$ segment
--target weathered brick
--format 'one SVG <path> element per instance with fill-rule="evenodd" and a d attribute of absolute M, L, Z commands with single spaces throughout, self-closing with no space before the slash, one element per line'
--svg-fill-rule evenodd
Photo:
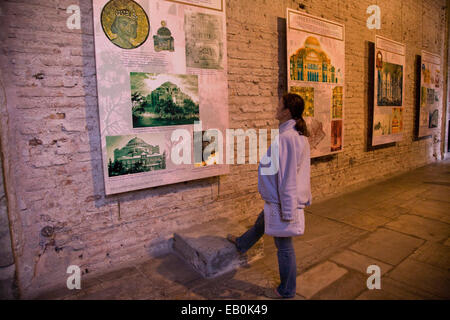
<path fill-rule="evenodd" d="M 227 217 L 237 222 L 259 213 L 262 201 L 257 193 L 257 165 L 232 165 L 229 175 L 149 189 L 108 197 L 104 195 L 103 172 L 96 86 L 92 13 L 92 0 L 78 0 L 82 14 L 82 30 L 69 30 L 66 26 L 67 14 L 65 10 L 74 1 L 66 0 L 0 1 L 1 9 L 0 62 L 2 81 L 8 90 L 8 107 L 1 106 L 1 111 L 9 117 L 1 123 L 10 132 L 5 145 L 11 158 L 5 159 L 14 169 L 15 193 L 21 211 L 9 213 L 15 218 L 12 230 L 20 230 L 15 245 L 20 267 L 19 277 L 25 296 L 33 296 L 45 287 L 63 281 L 68 263 L 82 263 L 82 268 L 100 273 L 119 264 L 141 258 L 166 246 L 173 232 L 220 217 Z M 368 0 L 320 0 L 304 2 L 307 13 L 344 23 L 346 27 L 345 152 L 323 159 L 312 160 L 312 185 L 314 201 L 430 163 L 440 156 L 440 144 L 428 139 L 417 141 L 413 138 L 415 113 L 415 56 L 422 48 L 443 55 L 448 41 L 445 37 L 447 24 L 443 0 L 417 2 L 413 0 L 378 0 L 382 16 L 382 29 L 377 31 L 366 29 L 367 7 L 373 3 Z M 290 0 L 226 0 L 227 17 L 230 128 L 276 128 L 278 123 L 274 118 L 279 93 L 286 89 L 285 44 L 285 7 L 298 9 L 298 4 Z M 393 147 L 367 151 L 368 75 L 368 41 L 373 42 L 376 33 L 407 44 L 404 123 L 405 139 Z M 38 259 L 40 229 L 48 223 L 59 227 L 55 244 L 64 248 L 56 253 L 54 246 Z M 439 139 L 442 130 L 435 133 Z M 82 262 L 77 258 L 83 254 Z"/>

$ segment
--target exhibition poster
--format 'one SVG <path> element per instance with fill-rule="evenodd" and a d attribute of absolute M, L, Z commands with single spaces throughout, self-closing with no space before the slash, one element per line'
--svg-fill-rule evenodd
<path fill-rule="evenodd" d="M 312 158 L 336 153 L 343 151 L 344 109 L 345 43 L 345 28 L 343 24 L 327 20 L 287 8 L 287 54 L 288 88 L 289 92 L 298 94 L 304 99 L 305 105 L 304 117 L 310 134 L 309 139 Z"/>
<path fill-rule="evenodd" d="M 374 91 L 373 125 L 372 132 L 372 146 L 376 146 L 403 140 L 404 95 L 405 55 L 405 45 L 389 39 L 380 36 L 376 36 L 375 46 Z"/>
<path fill-rule="evenodd" d="M 422 50 L 420 68 L 420 89 L 419 96 L 420 94 L 419 115 L 419 124 L 418 137 L 430 136 L 439 126 L 439 118 L 442 108 L 442 85 L 440 68 L 441 60 L 440 56 L 426 51 Z"/>
<path fill-rule="evenodd" d="M 194 136 L 209 129 L 224 132 L 228 126 L 227 56 L 225 6 L 222 0 L 93 0 L 94 14 L 95 49 L 98 97 L 105 190 L 107 195 L 225 174 L 230 170 L 212 151 L 206 159 L 194 157 Z M 174 163 L 172 155 L 178 144 L 190 145 L 189 152 L 180 148 L 184 160 L 188 154 L 189 161 Z M 214 136 L 205 142 L 200 134 L 201 149 L 215 143 Z M 173 132 L 179 129 L 189 133 L 174 140 Z M 197 122 L 201 122 L 200 130 Z"/>

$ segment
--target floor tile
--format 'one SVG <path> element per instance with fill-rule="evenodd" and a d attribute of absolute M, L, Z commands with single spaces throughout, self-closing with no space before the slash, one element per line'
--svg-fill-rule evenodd
<path fill-rule="evenodd" d="M 410 287 L 402 283 L 392 279 L 385 277 L 381 277 L 381 289 L 373 289 L 371 290 L 367 289 L 356 298 L 358 300 L 413 300 L 434 299 L 438 299 L 437 297 L 430 294 L 422 291 L 416 288 Z"/>
<path fill-rule="evenodd" d="M 450 247 L 439 243 L 431 242 L 427 242 L 416 250 L 415 253 L 410 256 L 411 258 L 421 262 L 429 264 L 442 269 L 447 270 L 450 268 Z"/>
<path fill-rule="evenodd" d="M 368 276 L 367 271 L 368 266 L 375 265 L 379 266 L 381 271 L 382 275 L 392 269 L 392 266 L 388 264 L 382 262 L 370 257 L 362 255 L 350 250 L 346 250 L 342 252 L 331 257 L 330 260 L 338 264 L 348 268 L 352 269 L 361 273 Z"/>
<path fill-rule="evenodd" d="M 418 247 L 425 242 L 422 240 L 390 230 L 382 228 L 369 235 L 368 237 L 357 242 L 349 248 L 354 251 L 392 265 L 396 265 L 415 251 Z"/>
<path fill-rule="evenodd" d="M 450 299 L 450 271 L 440 269 L 411 258 L 408 258 L 397 267 L 392 270 L 388 275 L 392 279 L 403 282 L 409 286 L 417 288 L 429 293 L 445 299 Z"/>
<path fill-rule="evenodd" d="M 367 278 L 360 273 L 350 271 L 330 285 L 325 288 L 318 293 L 313 296 L 312 299 L 323 300 L 347 300 L 356 298 L 360 294 L 367 288 L 366 284 Z"/>
<path fill-rule="evenodd" d="M 328 261 L 316 266 L 304 273 L 300 275 L 297 279 L 297 293 L 304 297 L 308 299 L 343 276 L 348 272 L 346 269 L 342 268 L 331 262 Z"/>
<path fill-rule="evenodd" d="M 450 235 L 450 225 L 434 220 L 421 217 L 413 215 L 401 215 L 398 219 L 387 224 L 385 227 L 405 234 L 407 234 L 423 239 L 438 242 L 448 238 Z"/>

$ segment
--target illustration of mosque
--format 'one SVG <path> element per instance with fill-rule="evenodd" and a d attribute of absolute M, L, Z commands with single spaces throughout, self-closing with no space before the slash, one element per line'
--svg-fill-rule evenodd
<path fill-rule="evenodd" d="M 170 30 L 166 27 L 166 23 L 165 21 L 161 21 L 161 28 L 158 29 L 157 34 L 153 36 L 154 40 L 154 47 L 156 52 L 164 51 L 168 51 L 173 52 L 174 50 L 174 38 L 173 38 Z"/>
<path fill-rule="evenodd" d="M 315 37 L 310 36 L 305 40 L 304 47 L 300 48 L 297 52 L 290 57 L 290 74 L 291 80 L 295 80 L 317 82 L 338 83 L 339 81 L 337 74 L 339 72 L 331 63 L 331 61 L 327 54 L 322 49 L 320 43 Z"/>
<path fill-rule="evenodd" d="M 159 146 L 153 146 L 147 143 L 143 140 L 137 137 L 135 137 L 128 142 L 122 149 L 114 149 L 114 162 L 112 162 L 110 158 L 109 169 L 109 176 L 115 176 L 127 174 L 151 171 L 165 169 L 166 167 L 166 151 L 161 155 Z"/>

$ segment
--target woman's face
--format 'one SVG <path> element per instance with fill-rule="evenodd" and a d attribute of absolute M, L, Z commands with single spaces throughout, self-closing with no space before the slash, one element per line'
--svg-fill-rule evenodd
<path fill-rule="evenodd" d="M 284 107 L 283 99 L 281 98 L 280 98 L 276 112 L 276 119 L 280 121 L 285 121 L 291 119 L 291 115 L 289 109 L 285 108 Z"/>

